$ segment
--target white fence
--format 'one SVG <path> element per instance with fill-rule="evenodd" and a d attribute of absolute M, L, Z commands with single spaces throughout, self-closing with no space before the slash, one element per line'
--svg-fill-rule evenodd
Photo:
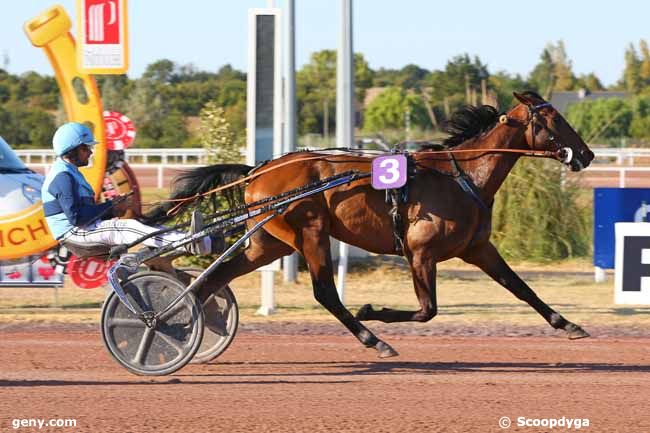
<path fill-rule="evenodd" d="M 629 183 L 627 174 L 631 172 L 632 173 L 650 173 L 650 167 L 617 167 L 613 166 L 607 167 L 590 166 L 585 170 L 587 174 L 594 173 L 616 173 L 618 177 L 618 188 L 625 188 Z M 647 186 L 650 186 L 650 176 L 647 179 Z M 592 183 L 594 182 L 592 179 Z"/>
<path fill-rule="evenodd" d="M 179 172 L 203 166 L 202 164 L 163 164 L 159 163 L 153 164 L 139 164 L 129 164 L 129 168 L 133 169 L 141 186 L 148 187 L 155 187 L 159 189 L 166 188 L 169 184 L 169 180 Z M 50 169 L 53 163 L 29 163 L 28 167 L 45 175 Z"/>
<path fill-rule="evenodd" d="M 135 148 L 125 150 L 125 159 L 130 163 L 139 163 L 146 164 L 151 162 L 164 164 L 173 163 L 188 164 L 186 163 L 203 164 L 207 162 L 209 153 L 206 149 L 198 148 L 159 148 L 143 149 Z M 52 163 L 55 158 L 54 152 L 50 149 L 21 149 L 14 152 L 27 164 L 32 164 L 36 163 L 45 164 Z"/>

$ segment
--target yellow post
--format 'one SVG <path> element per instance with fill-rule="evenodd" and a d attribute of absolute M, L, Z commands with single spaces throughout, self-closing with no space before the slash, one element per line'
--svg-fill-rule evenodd
<path fill-rule="evenodd" d="M 83 123 L 90 127 L 99 143 L 95 147 L 93 162 L 92 166 L 81 168 L 82 173 L 93 188 L 98 198 L 101 191 L 107 159 L 107 153 L 105 135 L 105 129 L 101 99 L 93 76 L 78 71 L 75 40 L 70 32 L 71 26 L 71 20 L 63 8 L 57 5 L 45 11 L 35 18 L 26 22 L 24 26 L 25 31 L 32 44 L 37 47 L 43 48 L 54 70 L 56 79 L 59 86 L 68 120 Z"/>

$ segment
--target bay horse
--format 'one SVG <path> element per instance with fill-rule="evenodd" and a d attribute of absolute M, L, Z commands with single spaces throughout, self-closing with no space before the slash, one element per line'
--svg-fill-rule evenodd
<path fill-rule="evenodd" d="M 295 202 L 251 237 L 248 247 L 218 268 L 202 286 L 199 295 L 204 298 L 234 279 L 296 251 L 302 254 L 309 270 L 315 299 L 341 322 L 364 346 L 377 349 L 379 357 L 396 356 L 397 352 L 360 322 L 372 320 L 387 322 L 427 322 L 437 315 L 436 284 L 436 264 L 456 256 L 476 266 L 537 312 L 555 329 L 563 329 L 571 340 L 590 336 L 581 327 L 569 321 L 541 300 L 525 282 L 510 268 L 490 241 L 492 204 L 496 193 L 519 158 L 526 153 L 565 154 L 563 162 L 575 172 L 587 167 L 594 157 L 592 151 L 558 111 L 535 92 L 513 93 L 520 103 L 501 116 L 492 106 L 466 107 L 455 113 L 447 129 L 452 135 L 444 142 L 457 157 L 452 158 L 449 154 L 424 150 L 411 153 L 416 169 L 408 185 L 408 200 L 398 207 L 403 220 L 403 252 L 396 251 L 392 222 L 384 191 L 374 190 L 367 178 Z M 376 309 L 366 304 L 354 316 L 340 301 L 335 287 L 330 249 L 330 236 L 373 253 L 403 255 L 408 262 L 420 310 L 408 311 L 389 308 Z M 350 170 L 369 172 L 371 158 L 362 155 L 295 152 L 269 162 L 244 186 L 244 201 L 250 203 Z M 244 165 L 214 165 L 187 172 L 176 182 L 172 197 L 188 197 L 203 193 L 233 177 L 248 175 L 252 167 Z M 469 191 L 451 174 L 459 171 L 466 174 Z"/>

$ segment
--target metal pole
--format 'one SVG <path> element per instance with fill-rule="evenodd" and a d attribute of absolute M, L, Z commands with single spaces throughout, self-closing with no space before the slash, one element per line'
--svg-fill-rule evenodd
<path fill-rule="evenodd" d="M 336 138 L 338 147 L 351 147 L 354 136 L 354 106 L 353 102 L 354 76 L 353 40 L 352 35 L 352 0 L 341 0 L 341 26 L 337 59 L 337 107 Z M 337 282 L 337 288 L 341 302 L 344 303 L 345 285 L 345 279 L 347 271 L 349 246 L 341 241 L 340 246 Z"/>
<path fill-rule="evenodd" d="M 285 109 L 284 130 L 285 134 L 284 149 L 284 153 L 292 152 L 296 150 L 296 101 L 295 60 L 295 4 L 294 0 L 287 0 L 286 4 L 285 37 L 285 80 L 284 93 Z M 284 282 L 295 282 L 297 278 L 297 253 L 295 253 L 283 258 L 283 266 Z"/>

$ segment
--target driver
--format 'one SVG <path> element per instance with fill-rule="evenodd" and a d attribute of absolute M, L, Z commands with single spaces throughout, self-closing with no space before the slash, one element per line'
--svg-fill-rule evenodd
<path fill-rule="evenodd" d="M 41 192 L 46 221 L 54 238 L 61 242 L 67 240 L 77 243 L 98 243 L 112 246 L 132 243 L 142 237 L 161 229 L 145 225 L 134 219 L 117 219 L 125 214 L 131 205 L 130 197 L 118 196 L 114 202 L 96 203 L 93 190 L 78 169 L 88 165 L 93 145 L 97 144 L 90 129 L 81 123 L 69 122 L 59 127 L 53 137 L 53 147 L 57 157 L 43 184 Z M 143 245 L 151 247 L 159 247 L 186 238 L 186 233 L 171 231 L 144 240 Z M 187 249 L 190 253 L 198 255 L 211 254 L 213 241 L 210 236 L 206 236 L 198 241 L 190 244 Z M 191 232 L 196 233 L 203 229 L 201 213 L 195 212 L 192 216 Z"/>

